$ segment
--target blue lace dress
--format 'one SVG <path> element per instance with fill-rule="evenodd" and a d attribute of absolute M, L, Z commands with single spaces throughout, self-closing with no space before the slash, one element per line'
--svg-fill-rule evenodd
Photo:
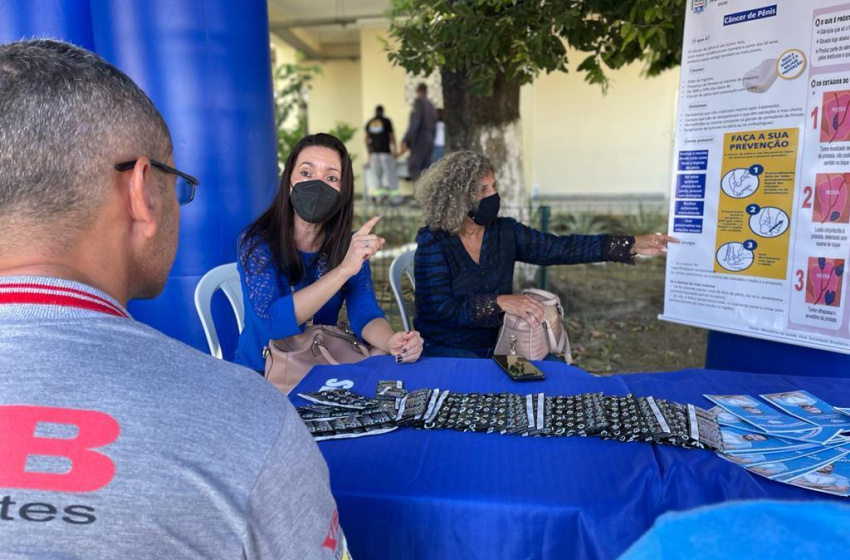
<path fill-rule="evenodd" d="M 264 365 L 262 350 L 270 340 L 284 338 L 298 334 L 303 331 L 305 324 L 299 325 L 296 319 L 291 285 L 287 276 L 281 273 L 274 264 L 268 245 L 262 244 L 256 248 L 247 263 L 247 267 L 243 266 L 245 247 L 244 242 L 241 246 L 237 262 L 245 305 L 245 327 L 240 335 L 234 361 L 257 371 L 263 371 Z M 350 328 L 357 336 L 361 336 L 362 329 L 373 319 L 385 317 L 375 298 L 369 263 L 365 261 L 359 273 L 348 280 L 341 290 L 334 295 L 313 317 L 313 324 L 337 325 L 341 307 L 345 302 Z M 317 254 L 299 251 L 305 270 L 304 278 L 294 287 L 297 291 L 313 283 L 327 271 L 326 257 Z"/>

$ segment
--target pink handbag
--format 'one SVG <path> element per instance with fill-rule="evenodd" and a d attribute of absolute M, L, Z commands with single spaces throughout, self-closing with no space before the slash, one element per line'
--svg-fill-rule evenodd
<path fill-rule="evenodd" d="M 525 318 L 506 313 L 498 336 L 494 355 L 514 355 L 518 354 L 530 360 L 540 360 L 551 354 L 562 355 L 566 363 L 572 363 L 570 345 L 564 324 L 564 313 L 559 299 L 556 295 L 546 291 L 537 289 L 525 289 L 522 293 L 538 300 L 544 307 L 544 321 L 540 324 L 530 322 Z"/>
<path fill-rule="evenodd" d="M 269 341 L 269 345 L 262 350 L 265 361 L 265 378 L 285 394 L 289 394 L 293 387 L 298 384 L 315 365 L 338 365 L 342 363 L 354 363 L 375 355 L 386 355 L 382 350 L 373 349 L 359 340 L 346 326 L 338 327 L 311 324 L 306 327 L 303 333 L 283 339 Z"/>

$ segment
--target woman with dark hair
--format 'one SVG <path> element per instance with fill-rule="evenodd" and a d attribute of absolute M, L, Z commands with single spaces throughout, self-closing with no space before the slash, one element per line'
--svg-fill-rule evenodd
<path fill-rule="evenodd" d="M 507 217 L 499 218 L 500 199 L 493 165 L 485 156 L 469 151 L 460 151 L 446 156 L 425 171 L 417 184 L 416 198 L 422 208 L 425 225 L 418 233 L 414 270 L 416 282 L 416 325 L 426 338 L 424 355 L 469 358 L 486 358 L 493 355 L 504 312 L 539 321 L 544 319 L 544 306 L 530 296 L 512 293 L 514 265 L 517 261 L 541 265 L 573 264 L 606 261 L 632 263 L 635 254 L 650 256 L 661 254 L 675 239 L 662 233 L 635 237 L 603 235 L 577 235 L 559 236 L 540 232 Z"/>
<path fill-rule="evenodd" d="M 269 340 L 286 338 L 300 333 L 310 318 L 314 324 L 336 325 L 341 307 L 345 302 L 351 330 L 368 343 L 395 356 L 398 362 L 414 362 L 422 351 L 422 340 L 417 332 L 394 332 L 378 305 L 373 288 L 368 260 L 382 247 L 385 240 L 370 232 L 380 218 L 374 217 L 352 236 L 353 192 L 353 172 L 350 158 L 343 142 L 328 134 L 315 134 L 303 138 L 293 148 L 287 159 L 277 194 L 270 208 L 248 227 L 240 240 L 238 266 L 245 302 L 245 326 L 239 338 L 235 361 L 257 371 L 265 369 L 262 350 Z"/>

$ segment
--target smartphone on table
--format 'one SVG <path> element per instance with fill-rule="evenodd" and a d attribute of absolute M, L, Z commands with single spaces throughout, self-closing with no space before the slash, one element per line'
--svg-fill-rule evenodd
<path fill-rule="evenodd" d="M 524 357 L 520 355 L 497 355 L 492 358 L 505 372 L 510 378 L 516 381 L 522 381 L 541 380 L 545 379 L 545 374 Z"/>

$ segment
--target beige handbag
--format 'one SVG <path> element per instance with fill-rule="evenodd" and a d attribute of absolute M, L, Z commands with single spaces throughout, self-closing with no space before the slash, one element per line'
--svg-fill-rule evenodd
<path fill-rule="evenodd" d="M 564 313 L 559 299 L 556 295 L 546 291 L 537 289 L 525 289 L 522 294 L 532 297 L 539 301 L 544 307 L 544 320 L 542 324 L 529 322 L 526 318 L 506 313 L 498 337 L 494 353 L 496 355 L 514 355 L 518 354 L 530 360 L 540 360 L 551 354 L 562 355 L 566 363 L 571 364 L 572 360 L 569 340 L 564 325 Z"/>
<path fill-rule="evenodd" d="M 339 327 L 311 324 L 306 327 L 303 333 L 283 339 L 269 341 L 269 345 L 262 350 L 265 361 L 265 377 L 286 395 L 295 387 L 315 365 L 338 365 L 344 363 L 354 363 L 375 355 L 387 354 L 379 349 L 372 349 L 361 341 L 343 324 Z"/>

